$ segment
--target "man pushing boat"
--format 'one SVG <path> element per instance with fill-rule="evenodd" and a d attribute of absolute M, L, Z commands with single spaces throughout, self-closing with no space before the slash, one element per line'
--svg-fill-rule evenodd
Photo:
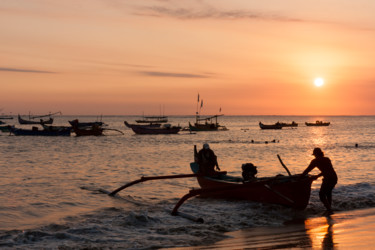
<path fill-rule="evenodd" d="M 313 154 L 315 157 L 304 171 L 301 176 L 305 176 L 316 167 L 322 172 L 316 177 L 323 176 L 323 179 L 319 194 L 320 199 L 326 208 L 327 209 L 326 214 L 332 214 L 332 206 L 331 208 L 332 200 L 332 191 L 337 183 L 338 179 L 337 175 L 332 165 L 331 160 L 327 157 L 325 157 L 323 152 L 320 148 L 316 148 L 313 150 Z"/>

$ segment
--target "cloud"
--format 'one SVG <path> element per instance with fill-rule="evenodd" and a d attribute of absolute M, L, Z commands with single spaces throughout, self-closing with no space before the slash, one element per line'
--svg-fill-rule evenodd
<path fill-rule="evenodd" d="M 170 17 L 180 19 L 219 19 L 226 20 L 249 19 L 253 19 L 273 21 L 292 22 L 303 22 L 306 20 L 291 17 L 287 17 L 280 15 L 268 13 L 264 13 L 250 10 L 231 10 L 229 11 L 221 10 L 211 7 L 205 7 L 201 10 L 197 10 L 185 8 L 174 8 L 158 6 L 151 6 L 149 7 L 139 7 L 135 15 L 149 16 L 160 17 Z"/>
<path fill-rule="evenodd" d="M 11 72 L 29 73 L 34 73 L 49 74 L 53 74 L 57 72 L 45 71 L 36 70 L 28 69 L 12 68 L 6 68 L 0 67 L 0 71 Z"/>
<path fill-rule="evenodd" d="M 166 77 L 185 78 L 206 78 L 210 77 L 208 75 L 200 74 L 179 73 L 164 72 L 152 71 L 151 71 L 139 71 L 139 73 L 146 76 L 161 77 Z"/>

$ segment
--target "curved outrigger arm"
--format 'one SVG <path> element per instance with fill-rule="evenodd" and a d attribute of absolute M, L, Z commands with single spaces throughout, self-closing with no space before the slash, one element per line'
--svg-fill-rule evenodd
<path fill-rule="evenodd" d="M 108 195 L 113 196 L 122 190 L 130 186 L 134 185 L 138 183 L 147 181 L 151 180 L 166 179 L 184 178 L 195 177 L 200 176 L 200 174 L 182 174 L 180 175 L 176 175 L 158 176 L 153 176 L 147 177 L 143 176 L 139 179 L 128 183 L 122 186 L 108 194 Z"/>

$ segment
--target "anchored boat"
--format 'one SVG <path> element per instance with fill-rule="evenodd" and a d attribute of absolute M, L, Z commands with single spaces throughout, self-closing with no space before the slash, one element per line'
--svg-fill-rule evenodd
<path fill-rule="evenodd" d="M 282 127 L 281 123 L 278 122 L 274 124 L 270 124 L 268 125 L 264 124 L 261 122 L 259 122 L 259 125 L 261 129 L 282 129 L 283 125 Z"/>
<path fill-rule="evenodd" d="M 306 126 L 329 126 L 330 124 L 330 122 L 325 122 L 317 120 L 317 121 L 313 123 L 305 122 Z"/>
<path fill-rule="evenodd" d="M 130 124 L 126 121 L 124 121 L 125 126 L 132 129 L 136 134 L 176 134 L 181 130 L 181 126 L 172 126 L 169 124 L 163 124 L 161 127 L 161 124 L 155 124 L 151 123 L 148 125 Z"/>

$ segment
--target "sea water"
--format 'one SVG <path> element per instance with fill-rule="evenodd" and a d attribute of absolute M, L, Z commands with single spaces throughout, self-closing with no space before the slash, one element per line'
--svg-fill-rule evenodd
<path fill-rule="evenodd" d="M 333 193 L 333 208 L 338 211 L 349 211 L 354 209 L 375 207 L 375 140 L 375 116 L 342 117 L 338 116 L 313 117 L 307 116 L 224 116 L 219 118 L 219 123 L 228 127 L 228 131 L 190 133 L 184 130 L 175 135 L 136 135 L 124 125 L 124 120 L 133 123 L 137 117 L 127 116 L 103 116 L 102 120 L 109 128 L 121 131 L 105 130 L 105 136 L 76 137 L 73 133 L 70 137 L 11 136 L 7 133 L 0 133 L 0 248 L 117 248 L 128 249 L 197 246 L 211 244 L 225 237 L 224 233 L 241 229 L 280 225 L 299 216 L 307 218 L 319 215 L 325 210 L 318 197 L 321 178 L 313 183 L 310 202 L 305 211 L 297 211 L 282 206 L 243 201 L 191 198 L 180 207 L 179 211 L 204 219 L 205 223 L 198 223 L 179 216 L 171 216 L 170 212 L 181 197 L 191 189 L 199 187 L 195 178 L 158 180 L 141 183 L 119 192 L 117 197 L 110 197 L 100 190 L 111 191 L 143 176 L 191 174 L 189 163 L 193 161 L 193 148 L 196 144 L 199 150 L 204 143 L 209 143 L 217 156 L 220 168 L 233 175 L 240 176 L 242 163 L 252 163 L 258 167 L 257 178 L 287 173 L 278 160 L 278 154 L 292 174 L 301 173 L 313 158 L 312 149 L 319 146 L 331 160 L 340 180 Z M 277 122 L 298 122 L 298 127 L 279 130 L 260 130 L 258 123 L 271 124 Z M 68 121 L 77 118 L 81 121 L 96 121 L 97 117 L 81 116 L 57 116 L 53 125 L 69 125 Z M 171 116 L 168 121 L 173 125 L 188 126 L 189 121 L 194 123 L 194 116 Z M 308 127 L 303 123 L 321 120 L 332 122 L 329 127 Z M 22 127 L 14 120 L 9 123 Z"/>

